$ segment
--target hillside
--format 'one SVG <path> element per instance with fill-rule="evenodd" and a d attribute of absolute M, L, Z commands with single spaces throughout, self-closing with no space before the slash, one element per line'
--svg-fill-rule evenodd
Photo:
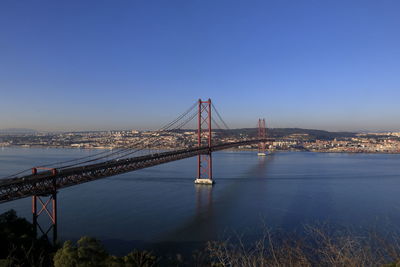
<path fill-rule="evenodd" d="M 302 134 L 304 138 L 312 140 L 316 139 L 323 140 L 328 140 L 336 138 L 353 137 L 357 134 L 356 133 L 348 132 L 332 132 L 321 130 L 310 129 L 292 128 L 267 128 L 267 137 L 279 138 L 288 137 L 292 135 L 296 135 L 301 136 Z M 243 128 L 241 129 L 236 129 L 226 130 L 226 134 L 230 135 L 239 136 L 240 134 L 247 135 L 254 138 L 257 134 L 258 128 Z"/>

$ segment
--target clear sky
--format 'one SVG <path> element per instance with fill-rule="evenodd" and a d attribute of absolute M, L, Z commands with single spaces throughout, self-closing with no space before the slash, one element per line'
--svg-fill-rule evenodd
<path fill-rule="evenodd" d="M 0 128 L 21 127 L 43 130 L 77 130 L 146 128 L 155 129 L 177 116 L 199 98 L 211 98 L 230 127 L 255 127 L 258 117 L 266 117 L 269 127 L 296 127 L 335 130 L 400 130 L 400 0 L 264 0 L 260 1 L 208 0 L 144 0 L 140 1 L 96 0 L 35 1 L 1 0 L 0 5 Z"/>

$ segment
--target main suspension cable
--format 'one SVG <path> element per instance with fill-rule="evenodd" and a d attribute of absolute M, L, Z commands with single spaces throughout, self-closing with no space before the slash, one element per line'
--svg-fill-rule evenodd
<path fill-rule="evenodd" d="M 104 156 L 93 159 L 88 160 L 65 166 L 60 167 L 60 169 L 63 169 L 91 162 L 98 161 L 105 158 L 109 158 L 111 156 L 116 158 L 113 159 L 118 159 L 137 152 L 147 148 L 138 148 L 132 151 L 128 151 L 135 147 L 129 147 L 131 148 L 126 148 Z M 197 111 L 193 110 L 191 115 L 189 115 L 189 118 L 184 121 L 178 126 L 173 129 L 169 129 L 168 131 L 171 131 L 176 130 L 181 128 L 189 122 L 196 116 L 197 112 Z M 147 138 L 140 140 L 139 143 L 134 144 L 135 146 L 136 147 L 140 145 L 146 141 L 151 140 L 151 137 L 147 137 Z M 166 131 L 165 127 L 163 127 L 159 130 L 155 132 L 159 132 Z M 186 113 L 184 116 L 180 116 L 180 120 L 184 118 L 188 115 L 188 112 L 184 112 Z M 128 152 L 124 154 L 116 156 L 117 154 L 121 154 L 125 152 Z M 179 121 L 177 119 L 175 123 Z M 192 110 L 188 110 L 189 112 Z M 156 142 L 155 140 L 153 143 Z"/>
<path fill-rule="evenodd" d="M 222 122 L 226 129 L 230 129 L 230 128 L 225 122 L 220 114 L 213 103 L 212 102 L 212 107 L 215 112 L 217 115 L 217 116 L 221 122 Z"/>

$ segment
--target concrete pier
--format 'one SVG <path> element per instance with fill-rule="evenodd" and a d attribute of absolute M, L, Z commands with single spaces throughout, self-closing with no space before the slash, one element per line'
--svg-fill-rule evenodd
<path fill-rule="evenodd" d="M 210 179 L 195 179 L 195 184 L 199 184 L 212 185 L 214 184 L 214 181 Z"/>

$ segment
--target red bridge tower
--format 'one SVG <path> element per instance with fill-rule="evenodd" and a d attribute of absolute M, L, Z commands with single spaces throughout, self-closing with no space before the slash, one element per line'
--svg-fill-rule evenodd
<path fill-rule="evenodd" d="M 258 124 L 258 138 L 261 139 L 265 139 L 266 137 L 266 126 L 265 119 L 259 119 Z M 258 156 L 266 156 L 266 143 L 264 142 L 260 142 L 258 145 Z"/>
<path fill-rule="evenodd" d="M 212 107 L 210 98 L 208 101 L 203 101 L 199 98 L 198 105 L 198 147 L 207 145 L 209 148 L 208 154 L 198 154 L 198 168 L 197 177 L 195 181 L 196 184 L 206 184 L 211 185 L 215 182 L 212 179 L 212 163 L 211 142 L 212 138 L 211 113 L 211 109 Z"/>

